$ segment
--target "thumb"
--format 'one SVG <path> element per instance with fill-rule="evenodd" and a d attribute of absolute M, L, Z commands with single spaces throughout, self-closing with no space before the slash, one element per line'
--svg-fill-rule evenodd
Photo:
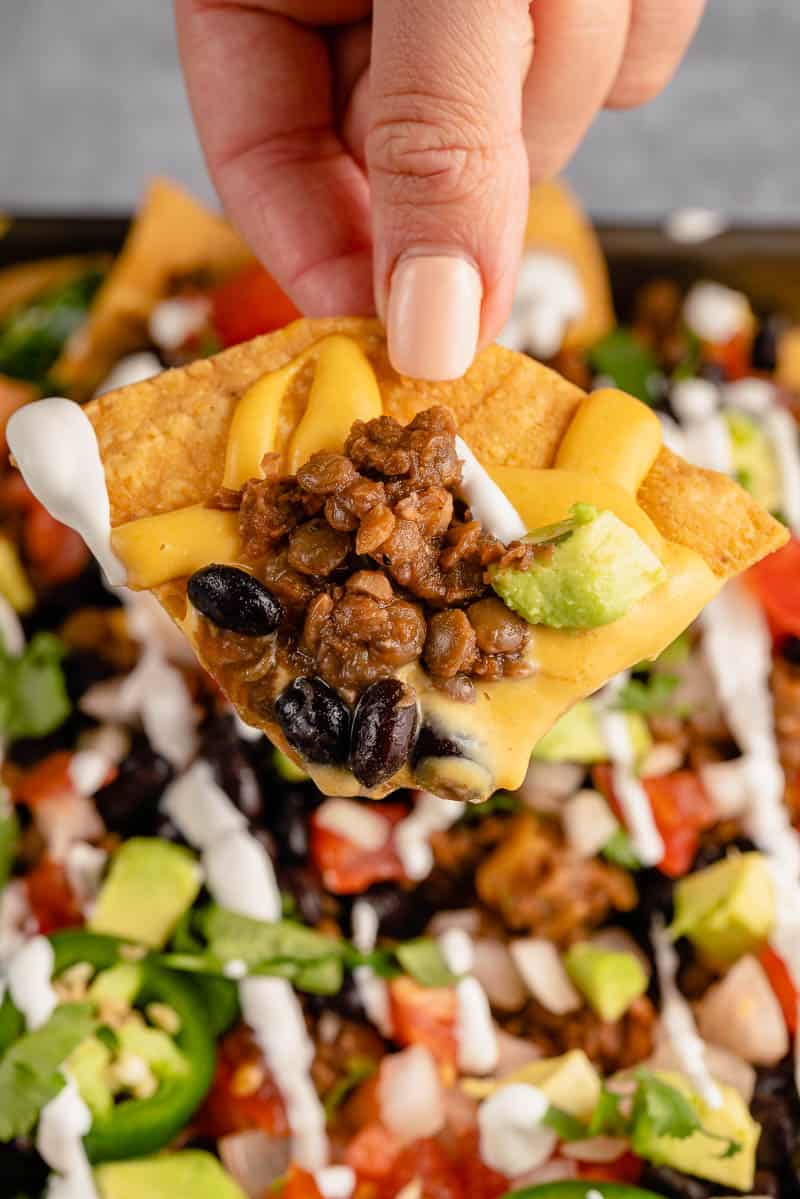
<path fill-rule="evenodd" d="M 531 55 L 532 31 L 526 0 L 461 0 L 455 5 L 436 0 L 375 0 L 369 126 L 365 147 L 373 216 L 376 303 L 386 321 L 390 357 L 396 369 L 411 376 L 443 380 L 462 376 L 479 346 L 497 334 L 509 310 L 518 266 L 528 201 L 528 170 L 521 130 L 522 86 Z"/>

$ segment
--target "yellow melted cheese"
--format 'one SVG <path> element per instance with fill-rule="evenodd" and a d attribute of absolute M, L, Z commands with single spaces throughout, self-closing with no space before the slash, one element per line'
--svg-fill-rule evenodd
<path fill-rule="evenodd" d="M 660 424 L 650 409 L 623 393 L 609 390 L 595 393 L 584 400 L 561 444 L 553 470 L 533 470 L 517 467 L 494 467 L 489 471 L 531 529 L 562 520 L 577 501 L 610 510 L 634 529 L 666 566 L 667 578 L 613 624 L 590 630 L 559 630 L 536 626 L 529 651 L 538 671 L 529 678 L 476 683 L 475 703 L 457 703 L 435 688 L 418 662 L 399 673 L 417 689 L 423 719 L 467 746 L 470 760 L 450 758 L 445 766 L 450 794 L 471 797 L 521 785 L 533 746 L 569 706 L 636 662 L 654 656 L 672 641 L 722 586 L 698 554 L 664 539 L 634 497 L 661 448 Z M 287 449 L 289 469 L 293 471 L 317 449 L 340 449 L 353 420 L 380 415 L 380 391 L 369 363 L 357 343 L 338 334 L 317 343 L 280 370 L 263 377 L 245 394 L 233 416 L 226 459 L 225 486 L 239 487 L 249 478 L 259 476 L 263 455 L 273 449 L 280 405 L 302 366 L 313 357 L 317 365 L 306 409 Z M 215 561 L 236 562 L 240 552 L 236 514 L 197 507 L 137 521 L 114 530 L 114 548 L 128 567 L 133 586 L 152 587 Z M 364 791 L 347 769 L 302 764 L 326 794 L 360 794 Z M 413 782 L 408 768 L 393 780 L 395 787 Z"/>

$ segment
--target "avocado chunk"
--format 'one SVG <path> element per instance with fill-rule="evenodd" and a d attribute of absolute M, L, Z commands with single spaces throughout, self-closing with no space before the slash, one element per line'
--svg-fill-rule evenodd
<path fill-rule="evenodd" d="M 88 999 L 99 1005 L 110 1001 L 124 1008 L 131 1007 L 142 986 L 143 972 L 140 962 L 122 962 L 99 972 L 95 977 L 88 990 Z"/>
<path fill-rule="evenodd" d="M 193 855 L 189 850 L 158 838 L 133 838 L 122 845 L 115 854 L 107 877 L 101 889 L 89 926 L 93 931 L 113 935 L 142 943 L 153 948 L 163 947 L 183 914 L 192 904 L 198 893 L 201 883 L 201 873 Z"/>
<path fill-rule="evenodd" d="M 658 1071 L 657 1077 L 683 1094 L 694 1109 L 703 1128 L 715 1136 L 708 1136 L 705 1132 L 696 1132 L 684 1139 L 655 1134 L 649 1130 L 638 1134 L 636 1146 L 636 1153 L 657 1165 L 665 1165 L 688 1174 L 746 1192 L 753 1188 L 756 1150 L 760 1134 L 760 1126 L 753 1120 L 741 1095 L 733 1087 L 717 1084 L 722 1101 L 720 1108 L 710 1108 L 692 1089 L 687 1079 L 680 1074 Z M 721 1142 L 716 1137 L 736 1141 L 741 1148 L 728 1158 L 721 1155 Z"/>
<path fill-rule="evenodd" d="M 82 1098 L 92 1112 L 93 1116 L 102 1117 L 109 1115 L 113 1106 L 113 1094 L 108 1082 L 108 1068 L 111 1062 L 112 1054 L 108 1046 L 96 1037 L 92 1036 L 83 1041 L 73 1052 L 67 1060 L 66 1066 L 77 1087 Z"/>
<path fill-rule="evenodd" d="M 533 752 L 533 759 L 550 762 L 571 762 L 588 765 L 608 760 L 608 750 L 602 734 L 597 712 L 590 700 L 581 700 L 568 709 L 537 744 Z M 646 721 L 639 713 L 626 713 L 625 718 L 636 758 L 644 758 L 651 746 L 651 739 Z"/>
<path fill-rule="evenodd" d="M 564 964 L 572 982 L 600 1018 L 607 1022 L 616 1022 L 627 1010 L 633 1001 L 646 991 L 648 983 L 647 975 L 641 963 L 633 954 L 609 950 L 587 942 L 573 944 L 564 956 Z"/>
<path fill-rule="evenodd" d="M 768 938 L 775 922 L 774 886 L 767 861 L 761 853 L 751 852 L 727 858 L 705 869 L 689 875 L 677 882 L 674 893 L 675 915 L 670 931 L 673 937 L 687 936 L 701 953 L 712 961 L 725 965 L 750 952 Z"/>
<path fill-rule="evenodd" d="M 186 1075 L 189 1070 L 189 1062 L 175 1042 L 166 1032 L 131 1021 L 122 1025 L 117 1031 L 120 1052 L 129 1053 L 143 1058 L 157 1078 L 174 1078 Z"/>
<path fill-rule="evenodd" d="M 740 484 L 767 510 L 774 512 L 779 510 L 782 502 L 782 491 L 780 470 L 773 446 L 763 428 L 750 415 L 734 410 L 727 410 L 723 415 L 728 431 L 730 441 L 731 463 L 735 475 Z"/>
<path fill-rule="evenodd" d="M 177 1199 L 183 1197 L 194 1199 L 246 1199 L 246 1195 L 226 1172 L 220 1162 L 209 1153 L 198 1150 L 185 1150 L 147 1158 L 108 1163 L 97 1168 L 94 1172 L 95 1182 L 101 1199 Z"/>
<path fill-rule="evenodd" d="M 542 1091 L 553 1106 L 588 1124 L 594 1112 L 601 1095 L 601 1081 L 598 1073 L 583 1050 L 572 1050 L 560 1056 L 536 1060 L 503 1077 L 502 1082 L 486 1079 L 468 1079 L 461 1084 L 465 1092 L 476 1099 L 486 1098 L 502 1086 L 518 1083 L 532 1085 Z"/>
<path fill-rule="evenodd" d="M 588 629 L 606 625 L 620 618 L 639 600 L 666 577 L 665 569 L 655 554 L 636 532 L 609 510 L 599 510 L 587 504 L 575 504 L 565 522 L 532 532 L 525 542 L 539 547 L 536 559 L 527 569 L 497 567 L 490 569 L 490 584 L 503 601 L 530 623 L 557 628 Z"/>

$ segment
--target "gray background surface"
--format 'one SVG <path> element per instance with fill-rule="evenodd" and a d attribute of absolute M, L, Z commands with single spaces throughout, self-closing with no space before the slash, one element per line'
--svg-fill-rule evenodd
<path fill-rule="evenodd" d="M 170 0 L 0 0 L 0 208 L 121 210 L 133 205 L 149 174 L 167 172 L 208 198 L 213 194 L 192 127 L 176 59 Z M 703 203 L 742 219 L 800 220 L 800 169 L 798 108 L 800 48 L 800 0 L 711 0 L 700 33 L 670 90 L 646 108 L 629 114 L 603 113 L 570 169 L 571 178 L 595 213 L 625 218 L 657 216 L 677 206 Z"/>

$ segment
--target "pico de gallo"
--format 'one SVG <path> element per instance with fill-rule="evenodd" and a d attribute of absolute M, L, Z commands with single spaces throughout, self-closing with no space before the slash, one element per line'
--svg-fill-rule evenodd
<path fill-rule="evenodd" d="M 796 1055 L 800 969 L 800 471 L 797 392 L 781 354 L 789 323 L 712 280 L 685 288 L 658 278 L 641 289 L 631 323 L 582 348 L 555 349 L 549 364 L 586 388 L 610 379 L 654 406 L 668 442 L 695 464 L 732 474 L 792 529 L 792 541 L 723 593 L 676 643 L 571 709 L 535 749 L 523 787 L 474 805 L 401 790 L 385 803 L 323 796 L 295 765 L 239 720 L 150 596 L 108 587 L 79 538 L 43 511 L 8 460 L 0 468 L 0 1168 L 4 1193 L 17 1199 L 113 1199 L 190 1194 L 206 1199 L 496 1199 L 514 1191 L 528 1199 L 705 1199 L 734 1193 L 788 1199 L 800 1193 L 800 1068 Z M 102 387 L 191 359 L 286 324 L 297 312 L 263 268 L 255 264 L 169 283 L 152 306 L 140 340 Z M 58 354 L 102 295 L 97 272 L 78 271 L 3 311 L 0 273 L 0 422 L 58 379 Z M 520 294 L 507 339 L 532 352 L 548 297 Z"/>

